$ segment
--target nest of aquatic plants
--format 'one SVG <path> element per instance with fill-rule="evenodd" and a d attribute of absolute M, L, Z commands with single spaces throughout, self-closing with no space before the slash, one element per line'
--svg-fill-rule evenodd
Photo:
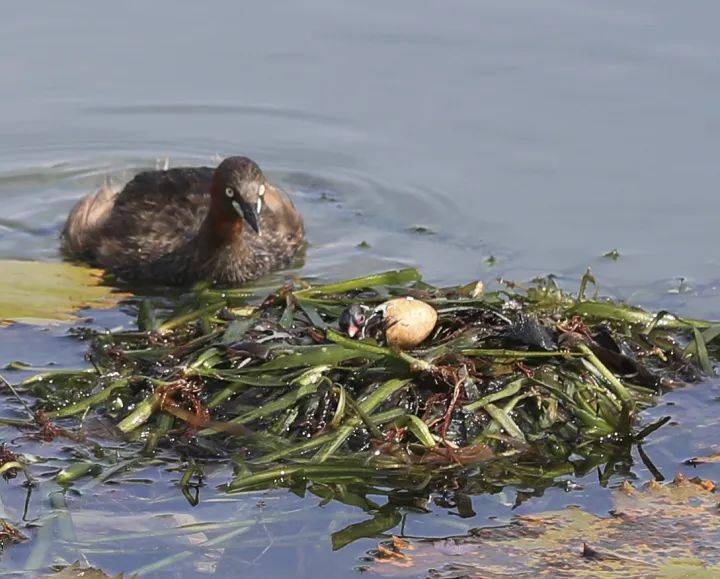
<path fill-rule="evenodd" d="M 703 321 L 682 319 L 663 312 L 656 315 L 618 303 L 586 298 L 593 278 L 586 274 L 577 296 L 565 293 L 548 277 L 526 285 L 500 284 L 495 291 L 483 291 L 481 283 L 444 288 L 424 284 L 415 270 L 404 269 L 327 285 L 290 282 L 275 291 L 200 288 L 172 303 L 156 300 L 138 301 L 138 330 L 92 334 L 89 354 L 92 370 L 44 373 L 25 381 L 49 419 L 66 427 L 89 412 L 109 416 L 123 435 L 144 445 L 147 454 L 178 440 L 198 456 L 234 457 L 237 475 L 227 488 L 245 490 L 321 475 L 331 479 L 414 473 L 504 461 L 532 460 L 534 464 L 583 461 L 611 445 L 637 441 L 664 423 L 643 424 L 638 416 L 663 390 L 713 372 L 708 346 L 720 333 L 720 326 Z M 353 340 L 338 329 L 338 319 L 348 305 L 362 303 L 372 308 L 395 296 L 412 296 L 436 309 L 439 318 L 431 335 L 415 349 L 401 352 L 373 339 Z"/>

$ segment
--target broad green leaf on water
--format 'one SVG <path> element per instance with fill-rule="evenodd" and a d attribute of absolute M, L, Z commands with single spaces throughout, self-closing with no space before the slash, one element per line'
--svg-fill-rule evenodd
<path fill-rule="evenodd" d="M 125 295 L 113 292 L 112 288 L 100 285 L 102 271 L 65 263 L 55 263 L 9 260 L 0 260 L 0 323 L 21 322 L 39 324 L 50 322 L 69 321 L 75 319 L 74 313 L 83 307 L 108 308 L 116 304 Z"/>

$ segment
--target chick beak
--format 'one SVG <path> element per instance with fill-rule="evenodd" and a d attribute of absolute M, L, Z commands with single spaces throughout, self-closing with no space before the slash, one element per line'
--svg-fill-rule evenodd
<path fill-rule="evenodd" d="M 255 232 L 256 234 L 260 234 L 260 218 L 259 213 L 256 209 L 252 204 L 242 201 L 238 203 L 241 210 L 242 216 L 245 220 Z M 232 204 L 235 205 L 236 201 Z M 236 210 L 238 209 L 236 205 Z"/>
<path fill-rule="evenodd" d="M 346 331 L 349 337 L 353 338 L 357 335 L 360 330 L 358 326 L 354 324 L 350 324 L 347 329 Z"/>

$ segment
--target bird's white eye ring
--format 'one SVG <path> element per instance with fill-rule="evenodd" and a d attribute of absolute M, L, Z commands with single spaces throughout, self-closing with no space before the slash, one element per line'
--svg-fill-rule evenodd
<path fill-rule="evenodd" d="M 232 198 L 234 196 L 234 192 L 232 188 L 229 187 L 225 189 L 225 193 L 228 198 Z"/>
<path fill-rule="evenodd" d="M 263 184 L 261 184 L 259 188 L 258 195 L 259 197 L 263 197 L 265 193 L 265 185 Z"/>

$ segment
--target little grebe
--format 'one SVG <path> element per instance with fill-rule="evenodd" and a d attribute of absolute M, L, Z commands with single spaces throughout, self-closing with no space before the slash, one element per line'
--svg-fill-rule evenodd
<path fill-rule="evenodd" d="M 201 280 L 227 284 L 241 284 L 287 264 L 304 242 L 303 220 L 287 195 L 268 181 L 256 163 L 246 157 L 229 157 L 214 170 L 207 167 L 173 169 L 140 173 L 120 191 L 105 187 L 79 201 L 69 215 L 62 234 L 64 248 L 69 253 L 83 258 L 126 280 L 145 281 L 170 285 L 183 285 Z"/>

